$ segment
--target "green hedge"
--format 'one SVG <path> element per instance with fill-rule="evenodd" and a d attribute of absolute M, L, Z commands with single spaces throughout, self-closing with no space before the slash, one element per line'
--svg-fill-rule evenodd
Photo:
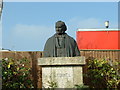
<path fill-rule="evenodd" d="M 120 62 L 114 61 L 113 63 L 111 60 L 103 59 L 100 60 L 96 59 L 88 59 L 87 65 L 87 69 L 88 69 L 86 74 L 84 75 L 89 79 L 90 85 L 90 87 L 93 88 L 119 88 L 120 84 Z"/>
<path fill-rule="evenodd" d="M 34 88 L 33 83 L 32 77 L 31 75 L 31 71 L 30 67 L 26 67 L 31 63 L 26 59 L 25 58 L 17 60 L 10 58 L 5 58 L 3 59 L 2 60 L 2 86 L 3 90 L 5 88 L 16 88 L 14 89 L 19 88 Z"/>

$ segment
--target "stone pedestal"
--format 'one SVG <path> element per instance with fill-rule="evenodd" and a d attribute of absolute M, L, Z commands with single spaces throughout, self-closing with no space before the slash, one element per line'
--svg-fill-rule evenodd
<path fill-rule="evenodd" d="M 38 61 L 38 66 L 39 64 L 42 68 L 42 88 L 72 88 L 76 85 L 83 85 L 83 77 L 82 72 L 83 74 L 82 70 L 82 66 L 85 65 L 85 57 L 50 57 L 48 58 L 39 58 Z"/>

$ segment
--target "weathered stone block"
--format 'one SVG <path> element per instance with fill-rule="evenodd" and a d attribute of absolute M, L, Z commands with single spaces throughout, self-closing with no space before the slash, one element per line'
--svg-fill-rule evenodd
<path fill-rule="evenodd" d="M 65 88 L 72 88 L 76 85 L 80 85 L 83 84 L 82 66 L 85 65 L 85 57 L 51 57 L 47 58 L 39 58 L 38 61 L 38 65 L 42 66 L 42 87 L 49 88 L 47 87 L 51 88 L 49 87 Z"/>

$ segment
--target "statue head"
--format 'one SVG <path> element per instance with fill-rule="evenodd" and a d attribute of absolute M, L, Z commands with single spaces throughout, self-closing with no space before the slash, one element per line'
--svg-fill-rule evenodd
<path fill-rule="evenodd" d="M 57 21 L 55 26 L 56 30 L 57 35 L 58 34 L 62 34 L 66 32 L 65 31 L 67 30 L 67 28 L 64 22 L 62 21 Z"/>

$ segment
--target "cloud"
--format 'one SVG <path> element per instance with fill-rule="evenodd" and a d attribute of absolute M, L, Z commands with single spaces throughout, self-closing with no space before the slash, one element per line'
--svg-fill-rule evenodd
<path fill-rule="evenodd" d="M 75 18 L 70 19 L 69 22 L 73 24 L 72 25 L 76 26 L 78 28 L 95 28 L 102 27 L 102 24 L 105 25 L 103 24 L 105 23 L 100 23 L 100 20 L 95 18 L 91 18 L 83 19 L 75 17 Z"/>
<path fill-rule="evenodd" d="M 50 35 L 50 34 L 54 32 L 55 31 L 51 28 L 53 27 L 48 26 L 50 27 L 44 26 L 31 25 L 27 25 L 17 24 L 13 29 L 13 34 L 18 37 L 19 37 L 23 38 L 21 37 L 25 38 L 32 38 L 30 39 L 35 38 L 39 38 L 41 35 L 41 37 L 45 37 L 46 35 L 46 37 Z M 49 33 L 48 34 L 48 32 L 49 32 Z"/>
<path fill-rule="evenodd" d="M 73 26 L 77 27 L 78 28 L 82 28 L 80 29 L 85 28 L 105 28 L 104 22 L 106 21 L 101 19 L 95 18 L 85 18 L 87 19 L 83 18 L 73 17 L 75 18 L 71 18 L 69 21 L 69 23 Z M 118 28 L 118 26 L 117 22 L 110 22 L 110 28 Z"/>
<path fill-rule="evenodd" d="M 39 26 L 35 25 L 28 25 L 18 24 L 14 27 L 13 27 L 11 35 L 12 41 L 13 46 L 19 50 L 28 50 L 26 51 L 31 50 L 43 50 L 44 46 L 45 43 L 48 38 L 55 33 L 54 28 L 53 28 L 50 26 L 43 26 L 37 25 Z M 22 44 L 24 45 L 21 45 Z"/>

